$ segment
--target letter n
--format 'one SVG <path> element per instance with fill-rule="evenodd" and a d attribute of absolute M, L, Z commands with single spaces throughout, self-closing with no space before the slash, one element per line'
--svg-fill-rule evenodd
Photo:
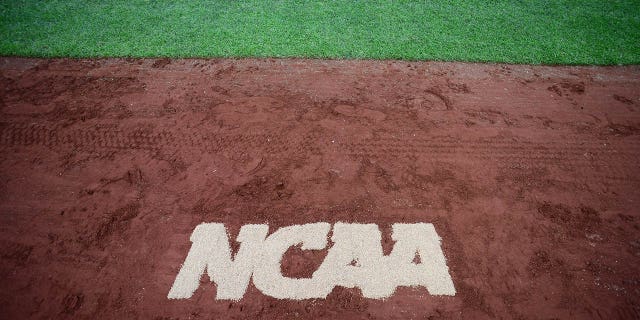
<path fill-rule="evenodd" d="M 241 228 L 237 241 L 241 243 L 239 250 L 234 259 L 232 259 L 228 236 L 224 225 L 219 223 L 202 223 L 196 227 L 191 236 L 192 246 L 168 294 L 169 299 L 189 299 L 199 286 L 201 277 L 206 271 L 211 281 L 217 283 L 217 294 L 216 299 L 238 300 L 242 298 L 247 288 L 254 269 L 260 258 L 261 247 L 268 232 L 268 225 L 246 225 Z"/>

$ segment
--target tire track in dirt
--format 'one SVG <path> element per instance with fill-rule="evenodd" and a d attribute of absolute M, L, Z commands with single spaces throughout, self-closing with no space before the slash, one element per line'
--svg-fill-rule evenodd
<path fill-rule="evenodd" d="M 538 142 L 532 141 L 514 141 L 509 139 L 488 141 L 461 140 L 444 137 L 434 137 L 427 139 L 418 139 L 378 138 L 374 140 L 349 143 L 338 143 L 339 152 L 354 157 L 384 158 L 390 155 L 403 156 L 428 155 L 431 160 L 459 159 L 461 155 L 466 161 L 499 161 L 507 163 L 528 163 L 534 161 L 540 166 L 558 165 L 580 171 L 585 168 L 596 169 L 591 175 L 609 181 L 636 184 L 640 179 L 634 176 L 636 169 L 635 165 L 640 155 L 640 141 L 632 140 L 619 143 L 590 141 L 587 136 L 576 135 L 564 140 Z M 320 133 L 307 133 L 299 142 L 285 143 L 284 132 L 276 132 L 269 134 L 228 134 L 194 133 L 178 130 L 113 129 L 109 124 L 103 129 L 74 129 L 28 123 L 3 123 L 0 135 L 0 148 L 20 146 L 40 145 L 52 148 L 63 145 L 71 145 L 78 150 L 98 152 L 137 150 L 153 153 L 191 152 L 198 153 L 206 152 L 213 153 L 225 150 L 252 149 L 271 156 L 288 152 L 292 149 L 299 153 L 314 152 L 321 152 L 322 146 L 317 144 Z M 612 167 L 607 164 L 613 160 L 627 165 Z"/>
<path fill-rule="evenodd" d="M 13 123 L 4 126 L 0 135 L 0 145 L 5 147 L 14 146 L 20 146 L 41 145 L 53 148 L 62 145 L 69 145 L 86 150 L 143 150 L 154 152 L 165 149 L 186 150 L 193 149 L 197 152 L 215 152 L 233 147 L 248 148 L 256 148 L 262 146 L 265 152 L 272 153 L 284 152 L 287 148 L 279 134 L 198 134 L 178 132 L 165 130 L 157 132 L 151 132 L 147 130 L 126 130 L 112 129 L 70 130 L 31 124 L 18 124 Z"/>

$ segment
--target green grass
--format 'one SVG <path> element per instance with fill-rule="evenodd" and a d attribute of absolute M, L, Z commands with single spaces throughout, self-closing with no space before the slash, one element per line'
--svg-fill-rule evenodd
<path fill-rule="evenodd" d="M 293 57 L 474 61 L 545 64 L 640 64 L 640 0 L 593 0 L 571 1 L 528 0 L 406 1 L 212 1 L 68 0 L 64 1 L 0 0 L 0 55 L 42 57 Z"/>

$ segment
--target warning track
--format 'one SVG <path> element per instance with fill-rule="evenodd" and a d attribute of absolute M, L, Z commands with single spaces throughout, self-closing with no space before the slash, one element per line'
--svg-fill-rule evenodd
<path fill-rule="evenodd" d="M 45 60 L 1 58 L 0 63 L 0 267 L 0 311 L 14 318 L 132 318 L 287 318 L 296 317 L 359 318 L 640 318 L 640 166 L 640 67 L 546 67 L 420 62 L 287 60 Z M 282 227 L 319 222 L 372 223 L 381 227 L 384 254 L 392 251 L 391 227 L 395 223 L 432 223 L 442 239 L 442 247 L 456 292 L 456 296 L 430 296 L 425 288 L 400 287 L 388 300 L 365 299 L 359 290 L 337 287 L 324 299 L 280 300 L 263 295 L 252 283 L 240 301 L 215 300 L 216 287 L 205 279 L 190 299 L 170 300 L 166 297 L 191 245 L 190 234 L 202 222 L 223 223 L 234 240 L 244 224 L 268 224 L 271 233 Z M 327 256 L 327 251 L 290 248 L 283 258 L 282 271 L 286 277 L 310 277 Z"/>

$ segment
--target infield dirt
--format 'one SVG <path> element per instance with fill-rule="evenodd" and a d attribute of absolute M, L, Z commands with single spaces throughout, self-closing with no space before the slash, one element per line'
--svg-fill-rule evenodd
<path fill-rule="evenodd" d="M 525 318 L 529 319 L 572 318 L 640 319 L 640 67 L 563 67 L 424 62 L 289 60 L 47 60 L 0 58 L 0 313 L 7 318 L 141 318 L 166 319 L 253 318 Z M 168 292 L 191 245 L 189 237 L 195 226 L 203 222 L 225 223 L 233 240 L 244 223 L 269 223 L 272 232 L 280 226 L 318 222 L 371 222 L 381 226 L 385 253 L 391 251 L 390 225 L 397 222 L 433 222 L 440 238 L 457 294 L 452 297 L 429 295 L 425 288 L 400 288 L 389 300 L 364 299 L 357 289 L 336 288 L 325 300 L 279 300 L 263 295 L 251 284 L 243 300 L 235 302 L 215 300 L 215 286 L 205 277 L 191 300 L 167 300 Z M 282 271 L 288 277 L 308 277 L 318 267 L 327 251 L 305 251 L 293 247 L 284 257 Z"/>

